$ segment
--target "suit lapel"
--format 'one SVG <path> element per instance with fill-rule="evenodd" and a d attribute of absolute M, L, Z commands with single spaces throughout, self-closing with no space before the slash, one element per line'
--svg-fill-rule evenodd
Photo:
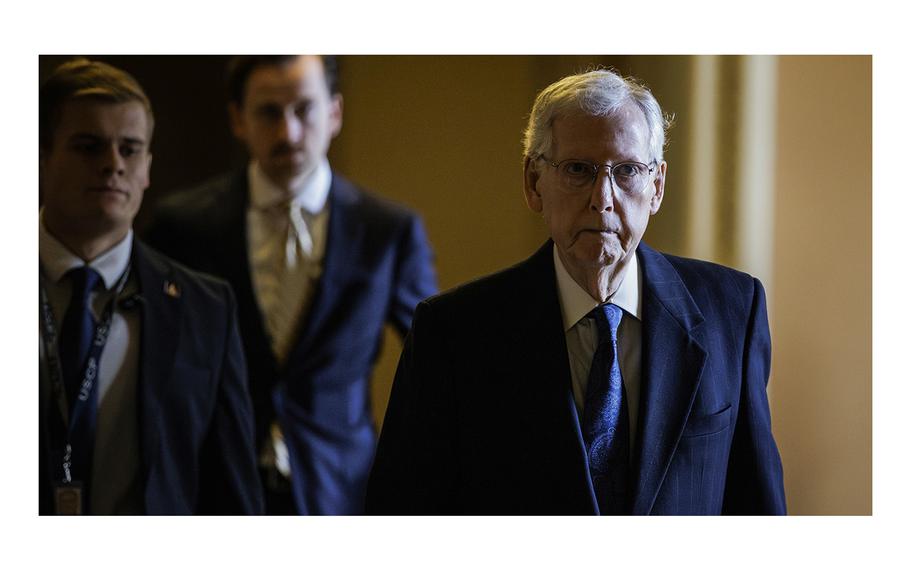
<path fill-rule="evenodd" d="M 641 243 L 638 250 L 643 275 L 642 378 L 642 390 L 639 426 L 639 463 L 637 484 L 633 502 L 632 514 L 649 514 L 680 437 L 692 406 L 707 356 L 706 352 L 697 340 L 698 334 L 697 328 L 703 321 L 703 316 L 673 267 L 660 253 Z"/>
<path fill-rule="evenodd" d="M 230 282 L 237 298 L 238 314 L 244 334 L 244 342 L 255 346 L 255 351 L 266 356 L 271 356 L 273 365 L 277 366 L 265 326 L 263 314 L 254 290 L 249 258 L 248 241 L 247 212 L 249 201 L 249 187 L 245 168 L 232 178 L 221 207 L 214 209 L 222 214 L 211 224 L 215 228 L 209 240 L 213 243 L 223 242 L 223 246 L 212 246 L 212 254 L 217 255 L 217 274 L 221 275 Z"/>
<path fill-rule="evenodd" d="M 159 421 L 162 402 L 170 378 L 180 337 L 180 323 L 182 308 L 180 293 L 180 283 L 174 281 L 168 267 L 155 259 L 139 241 L 134 242 L 132 263 L 138 282 L 141 300 L 141 329 L 139 375 L 139 409 L 143 444 L 141 453 L 145 471 L 149 471 L 157 455 L 160 442 Z"/>
<path fill-rule="evenodd" d="M 315 286 L 308 312 L 298 332 L 298 339 L 288 359 L 287 369 L 293 369 L 301 365 L 311 345 L 321 330 L 328 322 L 329 315 L 335 312 L 335 307 L 340 298 L 355 262 L 362 257 L 361 251 L 363 244 L 363 224 L 357 215 L 356 205 L 359 197 L 349 183 L 338 177 L 334 172 L 328 199 L 329 215 L 325 254 L 323 260 L 323 271 Z"/>
<path fill-rule="evenodd" d="M 596 499 L 588 469 L 587 456 L 573 395 L 569 363 L 552 255 L 552 241 L 548 242 L 523 265 L 528 272 L 521 280 L 531 287 L 524 292 L 523 321 L 515 322 L 523 332 L 520 336 L 520 344 L 512 352 L 522 353 L 529 363 L 527 376 L 540 382 L 534 386 L 525 383 L 524 387 L 532 386 L 536 397 L 532 407 L 540 409 L 531 419 L 552 421 L 543 425 L 542 432 L 546 432 L 551 444 L 538 449 L 549 458 L 540 463 L 551 463 L 561 471 L 552 477 L 565 480 L 567 497 L 574 502 L 560 504 L 572 510 L 593 514 L 597 511 Z"/>
<path fill-rule="evenodd" d="M 215 228 L 211 235 L 211 242 L 216 243 L 218 238 L 224 245 L 219 247 L 212 247 L 212 254 L 217 255 L 220 271 L 231 282 L 239 301 L 252 299 L 256 306 L 252 283 L 247 242 L 247 218 L 246 213 L 249 202 L 249 189 L 245 170 L 232 178 L 229 188 L 220 207 L 213 210 L 219 212 L 219 217 L 211 223 Z"/>
<path fill-rule="evenodd" d="M 334 173 L 328 199 L 329 213 L 326 246 L 322 274 L 315 285 L 309 311 L 302 321 L 297 331 L 297 339 L 294 343 L 283 372 L 300 367 L 310 346 L 338 300 L 351 268 L 352 260 L 360 257 L 364 225 L 356 217 L 357 192 L 348 183 Z M 216 209 L 220 214 L 211 224 L 218 229 L 212 234 L 212 242 L 222 241 L 224 245 L 213 249 L 212 253 L 217 255 L 217 272 L 230 281 L 237 297 L 239 317 L 243 323 L 244 341 L 252 346 L 250 350 L 268 358 L 270 367 L 277 369 L 278 365 L 272 350 L 262 311 L 253 286 L 247 241 L 247 210 L 249 202 L 249 188 L 246 171 L 234 175 L 220 207 Z"/>

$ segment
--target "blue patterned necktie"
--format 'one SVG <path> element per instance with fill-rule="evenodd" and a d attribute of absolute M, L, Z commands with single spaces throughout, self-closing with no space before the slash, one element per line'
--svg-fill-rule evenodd
<path fill-rule="evenodd" d="M 587 447 L 590 471 L 601 514 L 627 514 L 629 466 L 629 422 L 628 409 L 618 360 L 617 345 L 617 330 L 622 317 L 622 309 L 612 303 L 596 307 L 592 312 L 598 331 L 598 345 L 592 362 L 585 397 L 582 427 L 584 440 Z"/>
<path fill-rule="evenodd" d="M 96 375 L 85 401 L 76 404 L 86 373 L 86 365 L 96 328 L 96 322 L 91 310 L 91 293 L 100 281 L 100 276 L 94 269 L 84 266 L 68 272 L 72 282 L 72 296 L 64 318 L 59 345 L 59 351 L 70 417 L 68 440 L 72 447 L 72 479 L 83 483 L 83 514 L 88 512 L 90 482 L 97 418 L 98 392 Z"/>
<path fill-rule="evenodd" d="M 85 365 L 95 330 L 96 323 L 91 310 L 91 293 L 100 280 L 100 275 L 87 265 L 68 271 L 72 286 L 72 295 L 63 322 L 59 349 L 68 404 L 72 408 L 81 386 L 84 375 Z"/>

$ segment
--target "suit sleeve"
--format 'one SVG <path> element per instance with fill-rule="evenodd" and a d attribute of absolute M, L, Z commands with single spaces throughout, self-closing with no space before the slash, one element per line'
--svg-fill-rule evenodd
<path fill-rule="evenodd" d="M 745 341 L 741 398 L 729 461 L 723 513 L 731 514 L 757 515 L 762 514 L 786 514 L 781 458 L 772 434 L 770 411 L 766 389 L 770 374 L 771 348 L 766 307 L 765 293 L 761 284 L 757 279 L 753 279 L 754 291 L 751 312 Z"/>
<path fill-rule="evenodd" d="M 214 412 L 208 435 L 202 450 L 199 485 L 200 491 L 199 514 L 263 514 L 264 504 L 254 451 L 254 427 L 252 406 L 247 387 L 246 366 L 236 319 L 236 308 L 232 292 L 228 287 L 226 305 L 228 313 L 223 360 L 221 365 Z"/>
<path fill-rule="evenodd" d="M 442 328 L 434 324 L 432 311 L 427 303 L 421 303 L 417 309 L 413 326 L 407 337 L 394 381 L 367 489 L 366 510 L 367 514 L 445 514 L 454 512 L 454 489 L 457 476 L 454 400 L 454 386 L 443 350 Z"/>
<path fill-rule="evenodd" d="M 410 328 L 416 307 L 419 302 L 438 292 L 433 255 L 426 232 L 419 217 L 411 215 L 398 245 L 399 250 L 396 268 L 396 281 L 392 294 L 388 316 L 389 321 L 403 338 Z"/>

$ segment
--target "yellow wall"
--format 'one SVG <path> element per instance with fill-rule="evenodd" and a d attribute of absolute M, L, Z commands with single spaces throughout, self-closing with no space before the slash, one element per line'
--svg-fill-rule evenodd
<path fill-rule="evenodd" d="M 778 152 L 777 157 L 773 295 L 771 305 L 773 349 L 773 421 L 783 460 L 790 511 L 805 514 L 872 514 L 872 316 L 872 214 L 872 59 L 858 57 L 786 57 L 779 60 Z"/>

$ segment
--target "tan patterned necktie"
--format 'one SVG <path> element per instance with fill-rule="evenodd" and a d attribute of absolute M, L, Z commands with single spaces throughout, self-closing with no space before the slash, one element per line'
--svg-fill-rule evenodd
<path fill-rule="evenodd" d="M 261 248 L 254 262 L 260 267 L 259 286 L 259 298 L 267 329 L 272 339 L 272 348 L 280 364 L 284 364 L 296 333 L 303 302 L 302 287 L 293 284 L 304 277 L 308 262 L 313 250 L 313 241 L 300 207 L 283 204 L 264 211 L 273 229 L 267 245 Z"/>

